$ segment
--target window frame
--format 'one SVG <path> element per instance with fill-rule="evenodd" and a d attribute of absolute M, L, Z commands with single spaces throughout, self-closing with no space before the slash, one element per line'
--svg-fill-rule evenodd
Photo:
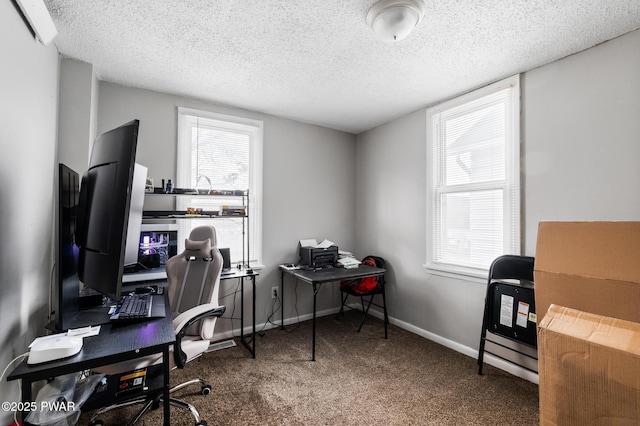
<path fill-rule="evenodd" d="M 262 242 L 263 190 L 263 152 L 264 126 L 263 121 L 249 118 L 184 107 L 177 107 L 176 187 L 191 187 L 191 156 L 186 151 L 190 151 L 191 141 L 185 139 L 184 127 L 187 116 L 192 116 L 216 121 L 216 126 L 224 129 L 250 135 L 249 161 L 250 165 L 249 190 L 249 234 L 251 249 L 250 255 L 251 267 L 255 269 L 263 269 Z M 215 221 L 222 220 L 230 220 L 234 218 L 207 219 L 215 225 Z"/>
<path fill-rule="evenodd" d="M 495 189 L 503 189 L 503 254 L 521 254 L 520 163 L 520 75 L 515 75 L 431 107 L 426 111 L 427 177 L 426 248 L 426 262 L 424 266 L 430 273 L 458 278 L 463 277 L 485 282 L 490 265 L 482 268 L 447 262 L 436 261 L 437 241 L 436 229 L 440 195 L 444 193 L 454 193 L 464 190 L 475 191 Z M 505 145 L 505 181 L 490 180 L 486 182 L 452 185 L 455 189 L 450 192 L 445 185 L 439 187 L 441 168 L 440 164 L 446 161 L 446 154 L 439 155 L 434 124 L 434 119 L 443 112 L 469 104 L 496 93 L 511 87 L 511 105 L 510 142 Z"/>

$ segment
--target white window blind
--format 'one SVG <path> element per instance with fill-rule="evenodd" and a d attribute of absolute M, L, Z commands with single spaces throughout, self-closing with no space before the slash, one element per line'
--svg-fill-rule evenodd
<path fill-rule="evenodd" d="M 261 242 L 262 140 L 262 122 L 253 120 L 184 108 L 178 108 L 178 143 L 177 186 L 183 188 L 248 192 L 249 216 L 248 221 L 234 217 L 181 221 L 186 236 L 192 227 L 204 224 L 212 225 L 216 228 L 219 247 L 229 247 L 232 262 L 251 261 L 255 267 L 261 263 Z M 206 211 L 220 211 L 223 206 L 239 206 L 243 204 L 243 198 L 235 196 L 195 197 L 181 196 L 177 198 L 177 209 L 185 210 L 189 207 L 201 207 Z M 246 259 L 247 247 L 251 259 Z"/>
<path fill-rule="evenodd" d="M 516 254 L 520 252 L 519 141 L 519 80 L 516 76 L 427 110 L 427 138 L 430 168 L 428 175 L 428 229 L 427 267 L 434 270 L 485 277 L 492 261 L 502 254 Z"/>

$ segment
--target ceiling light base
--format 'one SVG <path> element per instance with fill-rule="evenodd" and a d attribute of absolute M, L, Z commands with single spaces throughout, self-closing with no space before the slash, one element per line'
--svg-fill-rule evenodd
<path fill-rule="evenodd" d="M 366 20 L 367 24 L 380 39 L 389 42 L 395 42 L 403 39 L 407 37 L 419 23 L 424 15 L 425 7 L 423 0 L 382 0 L 372 6 L 367 15 Z"/>

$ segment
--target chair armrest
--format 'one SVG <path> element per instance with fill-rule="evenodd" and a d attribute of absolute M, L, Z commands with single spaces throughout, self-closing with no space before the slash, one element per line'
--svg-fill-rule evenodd
<path fill-rule="evenodd" d="M 196 306 L 180 314 L 175 318 L 173 320 L 174 333 L 177 334 L 191 325 L 198 320 L 210 316 L 221 316 L 225 311 L 225 306 L 221 306 L 211 303 Z"/>
<path fill-rule="evenodd" d="M 174 332 L 176 336 L 176 342 L 174 345 L 174 353 L 175 363 L 178 368 L 182 368 L 186 365 L 187 357 L 181 348 L 181 343 L 182 339 L 186 334 L 187 329 L 192 325 L 203 318 L 212 317 L 220 317 L 225 311 L 226 307 L 213 304 L 203 304 L 192 308 L 180 314 L 173 320 Z"/>

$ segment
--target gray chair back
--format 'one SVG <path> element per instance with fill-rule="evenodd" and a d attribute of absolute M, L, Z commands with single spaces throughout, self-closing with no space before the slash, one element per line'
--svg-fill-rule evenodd
<path fill-rule="evenodd" d="M 185 250 L 167 261 L 166 268 L 168 283 L 168 294 L 173 317 L 196 306 L 208 303 L 218 304 L 219 285 L 223 259 L 217 247 L 216 229 L 212 226 L 200 226 L 193 229 L 185 242 Z M 195 324 L 187 331 L 187 335 L 200 335 L 203 339 L 212 340 L 217 317 L 208 317 Z"/>

